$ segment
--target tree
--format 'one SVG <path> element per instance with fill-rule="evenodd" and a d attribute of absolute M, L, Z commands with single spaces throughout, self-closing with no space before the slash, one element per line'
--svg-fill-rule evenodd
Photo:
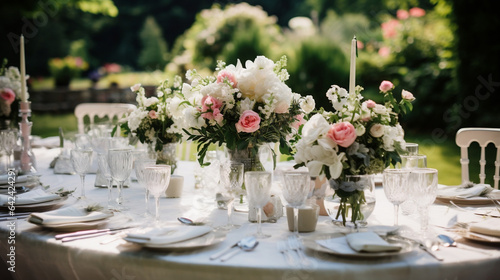
<path fill-rule="evenodd" d="M 161 28 L 158 25 L 155 20 L 152 16 L 148 16 L 145 21 L 142 29 L 140 33 L 140 37 L 142 44 L 142 49 L 139 56 L 138 61 L 139 66 L 147 70 L 159 69 L 163 69 L 165 67 L 167 60 L 167 44 L 163 37 Z"/>

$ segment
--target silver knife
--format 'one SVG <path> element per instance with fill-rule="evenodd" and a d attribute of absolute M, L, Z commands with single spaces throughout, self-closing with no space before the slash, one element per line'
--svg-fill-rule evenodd
<path fill-rule="evenodd" d="M 123 229 L 117 229 L 100 232 L 95 233 L 91 234 L 80 235 L 78 236 L 65 237 L 61 239 L 59 239 L 63 242 L 68 242 L 83 239 L 92 238 L 107 235 L 112 235 L 117 233 L 125 229 L 121 228 Z"/>
<path fill-rule="evenodd" d="M 210 255 L 210 260 L 214 260 L 222 256 L 238 245 L 239 241 L 235 243 L 229 247 L 221 251 L 216 253 L 211 256 Z"/>

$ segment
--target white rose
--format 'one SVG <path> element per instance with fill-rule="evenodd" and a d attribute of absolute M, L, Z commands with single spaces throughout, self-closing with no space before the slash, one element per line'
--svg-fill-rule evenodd
<path fill-rule="evenodd" d="M 328 131 L 330 127 L 330 125 L 323 116 L 319 114 L 315 114 L 304 126 L 302 130 L 303 138 L 306 143 L 311 143 L 317 140 L 320 136 L 325 135 Z"/>
<path fill-rule="evenodd" d="M 378 114 L 383 115 L 387 113 L 387 108 L 385 106 L 378 104 L 377 103 L 373 109 L 374 112 Z"/>
<path fill-rule="evenodd" d="M 378 138 L 384 135 L 384 131 L 385 129 L 383 125 L 379 124 L 374 124 L 370 129 L 370 135 L 376 138 Z"/>
<path fill-rule="evenodd" d="M 401 94 L 403 99 L 405 99 L 411 101 L 415 100 L 415 98 L 411 92 L 404 90 L 403 89 Z"/>
<path fill-rule="evenodd" d="M 364 134 L 366 131 L 366 130 L 365 126 L 362 125 L 358 123 L 357 122 L 354 126 L 355 128 L 356 134 L 358 137 L 364 135 Z"/>
<path fill-rule="evenodd" d="M 304 113 L 308 114 L 315 109 L 315 102 L 314 98 L 310 95 L 308 95 L 300 101 L 300 106 Z"/>

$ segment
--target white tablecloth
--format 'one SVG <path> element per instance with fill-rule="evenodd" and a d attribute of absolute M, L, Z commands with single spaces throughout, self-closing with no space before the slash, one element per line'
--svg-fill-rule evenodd
<path fill-rule="evenodd" d="M 98 243 L 108 236 L 63 243 L 54 239 L 54 233 L 20 219 L 16 224 L 15 245 L 15 273 L 8 273 L 6 263 L 11 245 L 7 244 L 9 232 L 8 222 L 0 222 L 0 257 L 2 261 L 0 275 L 1 279 L 70 279 L 224 279 L 232 280 L 255 279 L 438 279 L 496 279 L 500 273 L 500 248 L 474 243 L 465 243 L 465 245 L 481 249 L 489 255 L 459 248 L 442 248 L 436 253 L 445 258 L 442 263 L 419 249 L 405 255 L 378 259 L 363 259 L 343 258 L 307 250 L 306 254 L 312 264 L 307 268 L 291 267 L 277 249 L 276 242 L 289 236 L 285 216 L 276 223 L 263 223 L 263 232 L 272 234 L 271 238 L 260 240 L 260 244 L 254 251 L 241 253 L 226 262 L 210 261 L 209 256 L 233 244 L 244 236 L 254 233 L 257 225 L 248 221 L 246 213 L 235 212 L 233 221 L 241 227 L 228 233 L 224 241 L 216 245 L 192 251 L 180 252 L 159 252 L 142 249 L 137 245 L 120 240 L 104 245 Z M 206 215 L 213 226 L 223 225 L 226 220 L 226 211 L 217 209 L 214 203 L 207 204 L 199 201 L 204 194 L 202 190 L 194 190 L 194 162 L 180 162 L 177 173 L 185 177 L 183 196 L 179 198 L 161 198 L 161 220 L 172 225 L 178 225 L 176 218 L 180 216 L 195 217 L 196 213 Z M 35 149 L 42 183 L 54 189 L 60 187 L 71 189 L 80 183 L 78 175 L 55 175 L 48 165 L 58 150 Z M 144 190 L 133 181 L 131 186 L 124 190 L 125 203 L 130 209 L 130 218 L 140 221 L 140 214 L 144 213 Z M 378 188 L 376 209 L 369 219 L 369 224 L 393 225 L 393 207 L 386 199 L 382 190 Z M 87 197 L 105 204 L 107 190 L 94 187 L 95 175 L 89 174 L 86 180 Z M 446 206 L 434 204 L 431 209 L 431 224 L 443 224 L 455 211 Z M 332 232 L 334 228 L 328 217 L 320 217 L 316 232 L 302 235 L 307 235 Z M 400 216 L 400 224 L 415 228 L 418 224 L 415 217 Z"/>

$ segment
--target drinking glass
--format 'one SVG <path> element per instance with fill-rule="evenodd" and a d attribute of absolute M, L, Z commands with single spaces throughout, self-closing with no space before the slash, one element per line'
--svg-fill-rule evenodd
<path fill-rule="evenodd" d="M 144 171 L 146 167 L 153 166 L 156 164 L 156 160 L 154 159 L 145 158 L 141 157 L 141 158 L 136 159 L 134 163 L 134 168 L 139 185 L 145 188 L 145 201 L 146 205 L 145 214 L 143 214 L 147 217 L 151 217 L 151 213 L 149 209 L 149 199 L 150 193 L 146 183 L 146 181 L 144 177 Z"/>
<path fill-rule="evenodd" d="M 144 168 L 143 174 L 145 182 L 150 193 L 154 196 L 155 200 L 155 209 L 156 207 L 155 216 L 155 224 L 159 226 L 159 198 L 161 194 L 164 194 L 169 184 L 171 173 L 171 165 L 155 165 L 153 166 L 148 166 Z"/>
<path fill-rule="evenodd" d="M 2 130 L 0 135 L 1 143 L 2 146 L 6 154 L 7 158 L 7 170 L 11 167 L 12 161 L 11 163 L 11 158 L 13 151 L 14 148 L 16 144 L 17 138 L 18 138 L 17 131 L 13 129 L 8 129 L 6 130 Z"/>
<path fill-rule="evenodd" d="M 412 156 L 413 155 L 418 155 L 419 151 L 419 147 L 417 143 L 406 143 L 406 149 L 408 153 L 408 155 Z"/>
<path fill-rule="evenodd" d="M 310 177 L 309 172 L 299 171 L 286 171 L 283 177 L 284 179 L 284 183 L 282 186 L 283 195 L 285 199 L 292 208 L 293 206 L 294 220 L 294 230 L 293 235 L 298 237 L 298 220 L 299 208 L 304 205 L 311 188 L 311 181 Z"/>
<path fill-rule="evenodd" d="M 267 238 L 271 236 L 262 233 L 261 222 L 262 209 L 270 199 L 270 194 L 272 178 L 272 174 L 270 172 L 262 171 L 246 171 L 245 174 L 245 186 L 247 190 L 247 194 L 249 201 L 249 205 L 253 206 L 258 208 L 257 217 L 258 225 L 258 229 L 255 235 L 258 238 Z"/>
<path fill-rule="evenodd" d="M 75 172 L 80 176 L 81 180 L 81 195 L 77 199 L 86 199 L 85 192 L 85 176 L 90 168 L 92 161 L 92 156 L 93 152 L 92 149 L 77 149 L 71 149 L 70 155 L 71 161 Z"/>
<path fill-rule="evenodd" d="M 97 156 L 98 166 L 102 176 L 107 180 L 108 195 L 107 204 L 107 209 L 112 209 L 111 204 L 112 195 L 111 197 L 112 190 L 112 188 L 113 176 L 112 178 L 110 167 L 109 169 L 108 158 L 107 153 L 98 153 Z"/>
<path fill-rule="evenodd" d="M 401 155 L 401 161 L 400 166 L 396 166 L 398 167 L 403 168 L 426 168 L 427 166 L 427 159 L 425 155 L 420 155 L 416 154 L 418 155 Z"/>
<path fill-rule="evenodd" d="M 383 187 L 385 195 L 390 202 L 394 205 L 394 225 L 397 226 L 398 224 L 399 209 L 399 205 L 408 199 L 409 185 L 409 181 L 410 169 L 386 169 L 383 173 Z"/>
<path fill-rule="evenodd" d="M 118 182 L 118 193 L 117 202 L 119 207 L 123 209 L 123 199 L 122 190 L 124 183 L 129 177 L 133 167 L 133 161 L 132 150 L 128 148 L 114 148 L 108 150 L 108 162 L 111 172 L 112 178 Z"/>
<path fill-rule="evenodd" d="M 436 197 L 437 188 L 438 184 L 438 172 L 436 169 L 428 168 L 416 168 L 411 170 L 409 179 L 411 186 L 410 194 L 414 198 L 418 211 L 420 214 L 420 227 L 421 233 L 426 233 L 428 226 L 428 210 L 429 206 L 433 203 Z"/>
<path fill-rule="evenodd" d="M 241 189 L 243 183 L 244 175 L 244 164 L 237 162 L 229 162 L 229 161 L 221 165 L 221 169 L 220 173 L 221 179 L 221 183 L 226 191 L 226 195 L 228 199 L 227 206 L 227 210 L 228 218 L 226 226 L 222 228 L 227 229 L 237 228 L 237 226 L 232 223 L 232 214 L 234 205 L 235 193 Z"/>

